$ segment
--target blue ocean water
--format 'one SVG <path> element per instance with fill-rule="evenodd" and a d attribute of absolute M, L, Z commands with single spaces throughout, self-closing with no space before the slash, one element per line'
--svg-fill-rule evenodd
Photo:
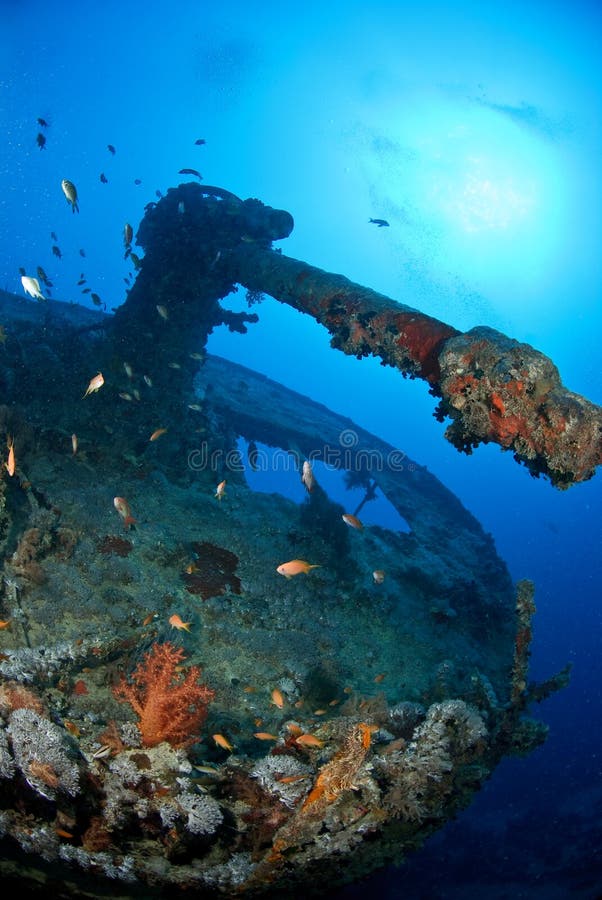
<path fill-rule="evenodd" d="M 109 311 L 125 300 L 122 222 L 139 223 L 145 204 L 181 180 L 181 167 L 197 168 L 206 182 L 292 212 L 296 225 L 282 252 L 348 277 L 464 330 L 483 323 L 532 344 L 554 360 L 567 387 L 602 403 L 602 368 L 599 361 L 602 209 L 600 98 L 602 93 L 601 10 L 595 3 L 331 3 L 220 3 L 108 3 L 6 3 L 0 9 L 0 117 L 4 146 L 0 162 L 0 288 L 20 293 L 19 267 L 46 269 L 56 298 L 91 305 L 77 285 L 81 271 Z M 260 323 L 243 336 L 217 329 L 207 349 L 257 370 L 349 417 L 429 467 L 485 525 L 514 578 L 534 579 L 537 605 L 531 676 L 542 680 L 572 662 L 572 684 L 536 712 L 551 727 L 547 743 L 526 759 L 504 762 L 470 808 L 402 869 L 376 876 L 370 885 L 385 897 L 459 897 L 592 898 L 602 893 L 600 811 L 602 531 L 600 475 L 563 493 L 530 476 L 496 446 L 481 447 L 470 457 L 460 456 L 443 438 L 444 427 L 432 417 L 435 402 L 421 382 L 409 382 L 370 359 L 359 361 L 330 350 L 327 334 L 312 321 L 270 299 L 259 307 Z M 81 215 L 70 215 L 60 188 L 63 177 L 78 185 Z M 242 293 L 226 301 L 233 310 L 247 308 Z M 368 224 L 371 216 L 387 219 L 389 229 Z"/>

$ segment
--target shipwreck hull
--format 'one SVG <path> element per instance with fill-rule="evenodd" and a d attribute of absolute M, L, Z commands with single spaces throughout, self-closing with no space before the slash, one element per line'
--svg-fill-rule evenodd
<path fill-rule="evenodd" d="M 506 753 L 526 751 L 543 739 L 545 729 L 520 717 L 531 694 L 525 683 L 533 599 L 526 584 L 516 591 L 490 537 L 450 491 L 424 468 L 342 416 L 245 368 L 211 356 L 199 367 L 182 422 L 153 442 L 152 394 L 117 402 L 128 386 L 122 358 L 109 340 L 112 318 L 64 304 L 41 305 L 2 295 L 0 314 L 7 335 L 0 372 L 2 437 L 14 439 L 17 470 L 0 481 L 0 543 L 3 565 L 0 659 L 0 825 L 4 849 L 0 870 L 5 880 L 62 896 L 178 896 L 188 888 L 198 897 L 314 895 L 406 855 L 466 804 Z M 297 467 L 353 431 L 354 445 L 342 458 L 342 468 L 352 472 L 366 457 L 373 461 L 370 477 L 409 525 L 408 534 L 375 526 L 353 531 L 340 519 L 344 509 L 319 486 L 307 494 Z M 288 496 L 253 492 L 244 475 L 249 462 L 236 457 L 239 438 L 280 450 L 292 458 Z M 175 713 L 192 714 L 189 702 L 177 700 L 186 677 L 213 694 L 184 742 L 168 730 Z M 275 569 L 295 558 L 320 567 L 286 580 Z M 109 393 L 82 397 L 88 380 L 102 364 Z M 126 497 L 136 524 L 125 522 L 114 509 L 113 497 Z M 151 668 L 155 647 L 166 647 L 167 670 Z M 140 728 L 152 697 L 156 716 L 146 733 Z M 216 498 L 216 484 L 226 479 L 224 499 Z M 387 573 L 381 584 L 373 579 L 375 569 Z M 396 454 L 396 466 L 376 466 Z M 175 614 L 188 628 L 173 627 Z"/>

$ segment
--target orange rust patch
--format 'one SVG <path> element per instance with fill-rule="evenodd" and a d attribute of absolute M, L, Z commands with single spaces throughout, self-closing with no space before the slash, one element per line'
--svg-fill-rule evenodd
<path fill-rule="evenodd" d="M 493 393 L 491 397 L 491 402 L 493 407 L 503 416 L 506 412 L 506 408 L 501 396 L 497 393 Z"/>
<path fill-rule="evenodd" d="M 429 382 L 439 382 L 441 375 L 438 359 L 438 353 L 443 343 L 459 333 L 454 329 L 438 321 L 421 315 L 407 314 L 396 315 L 394 322 L 400 335 L 396 342 L 400 348 L 405 349 L 411 357 L 420 367 L 422 376 Z"/>
<path fill-rule="evenodd" d="M 525 418 L 521 416 L 515 415 L 500 416 L 497 412 L 491 411 L 489 417 L 493 435 L 495 440 L 505 447 L 509 447 L 518 436 L 528 438 L 529 432 Z"/>

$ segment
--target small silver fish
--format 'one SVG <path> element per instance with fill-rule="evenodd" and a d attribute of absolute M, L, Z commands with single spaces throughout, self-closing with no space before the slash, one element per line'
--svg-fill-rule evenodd
<path fill-rule="evenodd" d="M 113 753 L 112 749 L 108 744 L 104 744 L 92 753 L 92 759 L 103 759 L 108 757 Z"/>
<path fill-rule="evenodd" d="M 303 463 L 301 480 L 310 494 L 315 488 L 316 482 L 311 464 L 307 459 Z"/>
<path fill-rule="evenodd" d="M 73 212 L 79 212 L 77 189 L 73 183 L 66 179 L 61 180 L 61 186 L 64 194 L 68 202 L 71 206 Z"/>
<path fill-rule="evenodd" d="M 21 282 L 25 293 L 35 299 L 42 300 L 46 299 L 42 293 L 38 279 L 31 276 L 21 275 Z"/>

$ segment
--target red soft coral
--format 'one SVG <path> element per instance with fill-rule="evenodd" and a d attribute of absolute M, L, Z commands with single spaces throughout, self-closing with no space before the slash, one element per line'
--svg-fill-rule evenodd
<path fill-rule="evenodd" d="M 112 690 L 119 702 L 128 702 L 139 716 L 138 726 L 144 746 L 150 747 L 166 741 L 175 747 L 190 745 L 198 739 L 198 732 L 206 717 L 208 703 L 214 698 L 214 691 L 199 682 L 200 668 L 192 665 L 184 675 L 176 670 L 184 658 L 183 650 L 169 642 L 154 644 L 132 674 L 130 680 L 122 676 L 121 682 Z"/>

